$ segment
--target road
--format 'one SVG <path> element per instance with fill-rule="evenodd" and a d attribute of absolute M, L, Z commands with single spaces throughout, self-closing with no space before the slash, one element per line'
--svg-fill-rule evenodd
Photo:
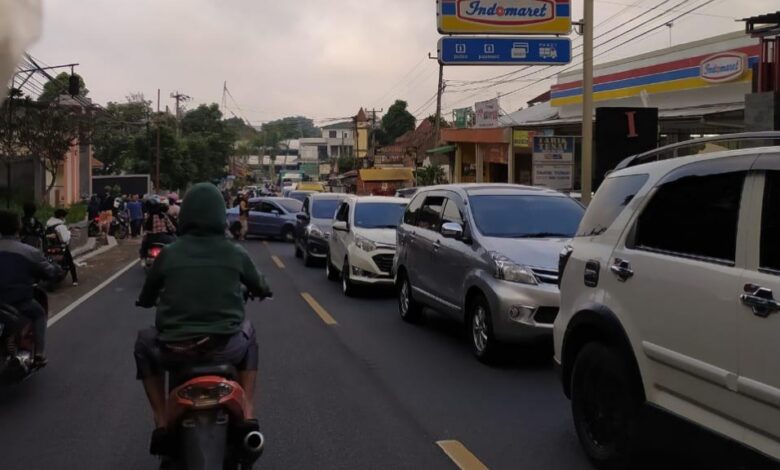
<path fill-rule="evenodd" d="M 454 469 L 458 467 L 436 442 L 456 441 L 463 446 L 460 458 L 473 456 L 490 469 L 590 469 L 578 444 L 571 423 L 569 407 L 548 359 L 524 360 L 525 350 L 512 351 L 516 358 L 496 367 L 486 367 L 472 358 L 458 325 L 432 314 L 422 325 L 408 325 L 400 320 L 393 294 L 374 292 L 353 300 L 342 297 L 338 284 L 327 282 L 322 269 L 305 268 L 292 255 L 292 246 L 274 242 L 249 241 L 246 246 L 274 289 L 275 300 L 248 305 L 248 314 L 258 329 L 261 359 L 257 409 L 268 444 L 258 468 L 295 469 Z M 134 379 L 132 352 L 136 331 L 152 323 L 153 312 L 132 307 L 145 277 L 139 267 L 133 267 L 52 325 L 49 331 L 49 367 L 23 384 L 0 391 L 0 466 L 5 470 L 50 469 L 153 469 L 157 461 L 146 452 L 152 424 L 142 389 Z M 320 305 L 337 324 L 326 324 L 301 294 Z"/>

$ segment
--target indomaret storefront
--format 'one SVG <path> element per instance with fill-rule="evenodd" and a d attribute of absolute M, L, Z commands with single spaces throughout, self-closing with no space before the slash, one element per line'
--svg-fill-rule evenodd
<path fill-rule="evenodd" d="M 596 65 L 594 69 L 594 107 L 658 108 L 659 146 L 703 135 L 733 133 L 744 129 L 745 96 L 753 90 L 753 68 L 758 61 L 759 41 L 740 31 L 680 45 L 612 62 Z M 475 142 L 475 129 L 452 129 L 442 135 L 443 139 L 456 146 L 456 170 L 453 175 L 456 181 L 510 182 L 535 185 L 533 136 L 573 136 L 575 143 L 572 188 L 579 187 L 579 174 L 582 97 L 581 70 L 561 73 L 546 98 L 537 104 L 502 117 L 501 122 L 505 129 L 501 135 L 491 134 L 489 142 Z M 487 147 L 487 143 L 502 150 L 494 156 L 478 149 Z"/>

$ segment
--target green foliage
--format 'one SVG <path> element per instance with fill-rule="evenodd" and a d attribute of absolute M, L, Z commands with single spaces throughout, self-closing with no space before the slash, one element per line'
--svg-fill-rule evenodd
<path fill-rule="evenodd" d="M 349 155 L 345 155 L 338 158 L 337 163 L 339 173 L 343 174 L 344 173 L 358 168 L 358 161 L 356 157 Z"/>
<path fill-rule="evenodd" d="M 384 140 L 388 143 L 392 143 L 400 136 L 407 132 L 415 129 L 416 120 L 414 116 L 407 110 L 408 106 L 408 102 L 401 100 L 396 100 L 394 104 L 389 108 L 382 120 L 382 129 L 384 132 Z"/>
<path fill-rule="evenodd" d="M 95 154 L 95 158 L 104 163 L 104 168 L 95 172 L 99 174 L 116 174 L 130 169 L 134 161 L 140 158 L 148 159 L 148 148 L 143 148 L 143 155 L 138 155 L 133 152 L 133 143 L 139 133 L 143 133 L 150 138 L 149 120 L 152 113 L 150 101 L 145 100 L 142 94 L 129 95 L 125 103 L 109 102 L 105 108 L 105 112 L 99 113 L 94 120 L 94 131 L 92 139 Z"/>
<path fill-rule="evenodd" d="M 38 98 L 38 102 L 49 102 L 53 101 L 63 94 L 67 94 L 69 86 L 70 74 L 63 71 L 52 80 L 48 81 L 43 87 L 43 91 Z M 80 86 L 79 96 L 87 96 L 89 92 L 82 77 L 77 74 L 73 74 L 79 78 Z"/>
<path fill-rule="evenodd" d="M 443 168 L 439 165 L 429 165 L 431 166 L 421 167 L 416 170 L 417 186 L 428 186 L 446 183 L 446 176 Z"/>

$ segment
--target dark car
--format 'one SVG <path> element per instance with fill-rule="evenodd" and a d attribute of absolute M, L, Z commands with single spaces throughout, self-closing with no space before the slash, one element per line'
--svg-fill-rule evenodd
<path fill-rule="evenodd" d="M 295 199 L 274 197 L 250 198 L 249 230 L 248 235 L 280 238 L 286 241 L 293 241 L 296 222 L 296 215 L 301 211 L 302 203 Z M 235 207 L 227 211 L 228 226 L 239 220 L 239 208 Z"/>
<path fill-rule="evenodd" d="M 297 223 L 295 233 L 295 257 L 302 257 L 305 265 L 310 267 L 317 260 L 324 261 L 328 251 L 328 243 L 332 229 L 333 217 L 340 204 L 347 195 L 332 193 L 311 193 L 303 203 L 302 213 L 297 216 Z"/>

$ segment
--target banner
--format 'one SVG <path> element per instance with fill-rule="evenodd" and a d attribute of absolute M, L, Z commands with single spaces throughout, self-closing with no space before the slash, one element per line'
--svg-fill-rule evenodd
<path fill-rule="evenodd" d="M 455 127 L 458 128 L 466 128 L 470 127 L 473 123 L 473 112 L 472 108 L 462 108 L 453 110 Z"/>
<path fill-rule="evenodd" d="M 607 173 L 627 157 L 657 148 L 658 142 L 658 108 L 645 108 L 601 107 L 596 109 L 595 140 L 594 168 L 593 177 L 593 189 L 597 189 Z"/>
<path fill-rule="evenodd" d="M 475 127 L 480 128 L 492 128 L 499 127 L 499 106 L 498 99 L 493 99 L 488 101 L 478 102 L 474 106 L 476 116 L 475 123 Z"/>
<path fill-rule="evenodd" d="M 575 137 L 569 136 L 535 136 L 533 139 L 533 163 L 561 163 L 572 164 L 574 160 Z"/>
<path fill-rule="evenodd" d="M 513 143 L 514 147 L 527 148 L 531 147 L 532 140 L 535 134 L 535 131 L 513 130 Z"/>

